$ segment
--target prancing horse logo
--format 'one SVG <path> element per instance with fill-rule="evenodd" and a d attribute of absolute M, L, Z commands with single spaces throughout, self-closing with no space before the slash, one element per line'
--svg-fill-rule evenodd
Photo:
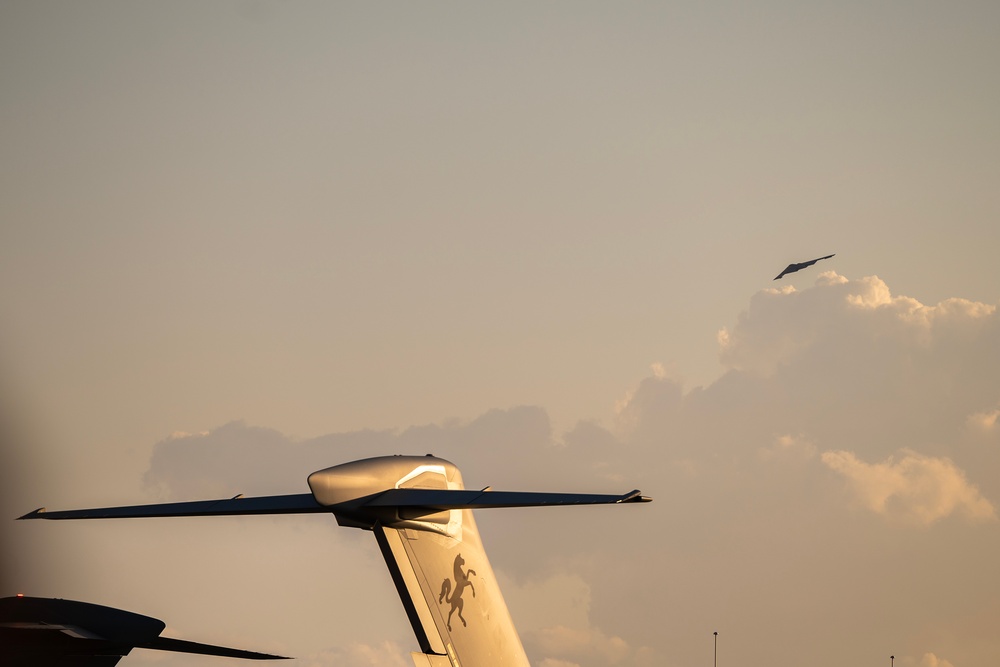
<path fill-rule="evenodd" d="M 475 571 L 470 569 L 463 573 L 462 568 L 465 562 L 460 553 L 455 557 L 454 566 L 455 587 L 453 593 L 450 578 L 445 578 L 442 584 L 439 603 L 449 602 L 451 606 L 447 619 L 448 631 L 452 630 L 450 620 L 456 610 L 463 626 L 468 626 L 462 612 L 464 605 L 462 596 L 465 586 L 471 587 L 473 598 L 476 594 L 474 586 L 468 577 L 477 575 Z"/>

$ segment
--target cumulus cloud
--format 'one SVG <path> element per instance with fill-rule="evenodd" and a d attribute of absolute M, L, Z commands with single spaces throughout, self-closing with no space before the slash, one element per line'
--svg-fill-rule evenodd
<path fill-rule="evenodd" d="M 923 456 L 912 451 L 904 450 L 898 461 L 892 457 L 880 463 L 869 464 L 859 459 L 854 453 L 846 451 L 824 452 L 821 457 L 824 464 L 847 479 L 857 499 L 870 510 L 887 517 L 927 526 L 953 514 L 959 514 L 973 520 L 988 520 L 997 518 L 993 505 L 983 497 L 975 486 L 969 483 L 964 472 L 948 459 Z"/>
<path fill-rule="evenodd" d="M 819 276 L 813 289 L 804 291 L 767 289 L 752 297 L 749 309 L 739 315 L 735 327 L 719 332 L 720 359 L 726 367 L 768 375 L 784 365 L 792 363 L 805 351 L 821 345 L 835 351 L 843 349 L 845 343 L 876 343 L 888 340 L 902 352 L 973 340 L 987 328 L 996 326 L 997 306 L 956 298 L 947 299 L 934 306 L 928 306 L 911 297 L 892 295 L 888 285 L 875 275 L 852 281 L 829 270 Z"/>
<path fill-rule="evenodd" d="M 919 667 L 955 667 L 952 663 L 947 660 L 940 658 L 933 653 L 925 653 L 919 663 Z"/>
<path fill-rule="evenodd" d="M 413 664 L 409 656 L 410 651 L 394 642 L 387 641 L 376 645 L 353 643 L 347 647 L 331 649 L 306 656 L 296 661 L 307 667 L 412 667 Z"/>
<path fill-rule="evenodd" d="M 817 447 L 806 438 L 802 436 L 794 436 L 786 434 L 776 438 L 774 442 L 771 446 L 759 449 L 759 455 L 764 461 L 786 456 L 794 456 L 809 459 L 817 455 Z"/>
<path fill-rule="evenodd" d="M 971 414 L 967 419 L 968 425 L 975 430 L 982 433 L 995 433 L 998 429 L 998 419 L 1000 419 L 1000 409 L 996 409 L 990 411 L 978 412 Z"/>
<path fill-rule="evenodd" d="M 538 577 L 504 580 L 503 584 L 504 596 L 510 606 L 518 608 L 517 623 L 522 630 L 540 629 L 556 623 L 570 627 L 585 628 L 590 624 L 589 616 L 592 596 L 590 585 L 579 573 L 562 571 L 553 573 L 543 577 Z"/>
<path fill-rule="evenodd" d="M 558 455 L 552 439 L 549 417 L 542 408 L 522 406 L 501 410 L 492 410 L 468 422 L 416 426 L 403 430 L 370 430 L 331 434 L 299 441 L 275 430 L 251 425 L 239 420 L 202 433 L 184 435 L 176 434 L 156 444 L 144 480 L 147 489 L 161 498 L 178 499 L 232 495 L 238 493 L 258 495 L 301 491 L 308 473 L 353 459 L 381 455 L 430 453 L 456 459 L 466 474 L 489 476 L 502 472 L 528 482 L 544 479 L 535 467 L 522 470 L 518 460 L 509 456 L 511 443 L 539 453 L 543 458 Z"/>
<path fill-rule="evenodd" d="M 157 444 L 145 481 L 157 492 L 172 497 L 197 497 L 208 492 L 224 496 L 242 488 L 252 494 L 299 491 L 309 471 L 364 456 L 430 451 L 458 462 L 470 486 L 486 480 L 503 482 L 503 487 L 554 490 L 624 491 L 607 463 L 622 446 L 611 433 L 592 423 L 581 422 L 558 443 L 553 443 L 545 412 L 532 407 L 492 411 L 470 422 L 423 426 L 401 431 L 342 433 L 298 442 L 273 430 L 234 422 L 202 434 L 172 437 Z M 633 650 L 622 636 L 606 632 L 590 618 L 591 590 L 577 565 L 563 563 L 555 573 L 541 574 L 559 553 L 524 549 L 524 543 L 537 544 L 537 536 L 547 534 L 551 519 L 559 518 L 566 533 L 560 540 L 563 549 L 577 558 L 590 540 L 587 516 L 576 511 L 540 510 L 533 516 L 518 515 L 517 511 L 484 514 L 481 521 L 492 524 L 484 536 L 499 572 L 513 568 L 520 576 L 505 578 L 504 591 L 521 629 L 525 647 L 533 661 L 569 662 L 584 667 L 609 664 L 626 665 L 648 664 L 654 653 L 648 646 Z M 399 647 L 390 644 L 353 644 L 342 650 L 328 650 L 311 656 L 307 664 L 324 665 L 354 664 L 396 665 L 390 658 Z M 522 481 L 535 475 L 541 480 L 534 484 Z M 536 470 L 526 469 L 523 462 L 530 461 Z M 620 538 L 629 536 L 623 526 Z"/>
<path fill-rule="evenodd" d="M 915 299 L 893 295 L 884 281 L 873 276 L 854 281 L 827 271 L 810 289 L 763 290 L 719 337 L 725 373 L 707 386 L 686 388 L 666 364 L 657 364 L 632 387 L 609 390 L 609 402 L 623 393 L 614 423 L 580 422 L 565 433 L 554 433 L 544 407 L 522 406 L 492 410 L 470 421 L 419 425 L 403 430 L 335 433 L 303 441 L 237 421 L 197 435 L 178 434 L 156 445 L 146 476 L 147 487 L 161 497 L 181 499 L 302 492 L 308 472 L 356 458 L 395 453 L 435 453 L 460 465 L 467 483 L 505 489 L 616 492 L 640 488 L 656 502 L 638 507 L 493 511 L 479 514 L 482 533 L 532 663 L 556 666 L 695 664 L 703 655 L 702 633 L 724 618 L 758 637 L 809 636 L 835 654 L 842 640 L 822 633 L 847 618 L 856 619 L 850 644 L 874 650 L 884 641 L 881 631 L 940 625 L 962 608 L 996 608 L 1000 584 L 991 587 L 994 499 L 1000 496 L 1000 448 L 982 446 L 978 435 L 1000 429 L 994 401 L 1000 394 L 1000 322 L 995 307 L 955 298 L 927 307 Z M 794 663 L 802 647 L 762 639 L 759 657 L 746 650 L 746 664 Z M 393 650 L 366 637 L 364 644 L 315 659 L 355 660 L 359 664 Z M 844 484 L 857 505 L 888 519 L 885 523 L 864 521 L 844 503 Z M 342 636 L 354 639 L 366 622 L 342 617 Z M 310 573 L 295 573 L 304 589 L 313 585 Z M 873 589 L 892 606 L 872 604 Z M 387 606 L 398 605 L 387 582 Z M 403 658 L 413 645 L 396 641 Z M 939 650 L 956 657 L 956 643 Z"/>
<path fill-rule="evenodd" d="M 505 597 L 515 614 L 515 618 L 532 664 L 573 665 L 580 667 L 595 667 L 612 664 L 630 667 L 649 664 L 656 657 L 656 652 L 648 646 L 632 647 L 622 636 L 612 635 L 595 626 L 591 618 L 592 590 L 587 578 L 576 572 L 561 571 L 545 577 L 503 582 Z"/>
<path fill-rule="evenodd" d="M 595 628 L 571 628 L 563 626 L 553 626 L 525 634 L 525 643 L 537 654 L 544 655 L 548 659 L 567 661 L 584 667 L 588 665 L 622 665 L 632 652 L 627 642 L 619 636 L 609 636 Z"/>

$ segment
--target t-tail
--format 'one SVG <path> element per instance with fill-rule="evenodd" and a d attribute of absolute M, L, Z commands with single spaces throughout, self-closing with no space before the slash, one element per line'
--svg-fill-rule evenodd
<path fill-rule="evenodd" d="M 393 456 L 364 459 L 317 471 L 308 477 L 311 494 L 246 498 L 82 510 L 56 511 L 36 510 L 21 519 L 71 519 L 332 512 L 340 525 L 373 531 L 421 650 L 412 654 L 416 667 L 527 667 L 528 661 L 480 538 L 472 510 L 481 508 L 633 503 L 650 501 L 637 490 L 623 495 L 509 492 L 465 489 L 460 471 L 453 463 L 431 456 Z"/>

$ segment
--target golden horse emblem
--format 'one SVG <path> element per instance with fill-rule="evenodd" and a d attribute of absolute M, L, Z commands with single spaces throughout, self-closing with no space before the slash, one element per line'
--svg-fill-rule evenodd
<path fill-rule="evenodd" d="M 473 597 L 476 595 L 474 586 L 469 576 L 476 576 L 476 571 L 471 569 L 463 571 L 462 566 L 466 563 L 459 552 L 454 561 L 454 574 L 455 582 L 453 591 L 451 580 L 447 577 L 443 581 L 439 598 L 439 603 L 449 603 L 451 607 L 447 619 L 447 630 L 452 631 L 450 621 L 452 616 L 456 611 L 464 627 L 468 625 L 462 613 L 464 603 L 462 596 L 465 587 L 471 588 Z"/>

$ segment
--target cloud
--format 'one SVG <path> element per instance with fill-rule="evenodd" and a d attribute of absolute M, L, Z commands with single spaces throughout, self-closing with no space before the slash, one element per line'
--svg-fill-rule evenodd
<path fill-rule="evenodd" d="M 491 410 L 470 421 L 417 425 L 402 430 L 342 432 L 304 440 L 241 422 L 157 442 L 146 475 L 147 488 L 164 499 L 303 492 L 308 472 L 356 458 L 397 453 L 435 453 L 459 464 L 468 485 L 515 490 L 622 492 L 638 487 L 656 499 L 650 506 L 486 511 L 478 515 L 483 535 L 532 663 L 560 666 L 695 664 L 705 647 L 693 638 L 725 621 L 758 637 L 807 636 L 836 658 L 843 634 L 826 632 L 852 619 L 851 645 L 875 651 L 889 631 L 943 626 L 960 609 L 993 609 L 1000 590 L 992 584 L 994 498 L 1000 497 L 1000 451 L 972 437 L 997 429 L 993 403 L 1000 394 L 1000 320 L 994 307 L 957 298 L 926 307 L 915 299 L 894 295 L 879 277 L 852 280 L 828 271 L 809 289 L 762 290 L 719 339 L 726 372 L 707 386 L 686 388 L 664 362 L 630 387 L 608 389 L 609 402 L 623 393 L 615 423 L 580 422 L 565 433 L 554 433 L 544 407 L 520 406 Z M 367 535 L 331 534 L 329 589 L 349 586 L 382 591 L 363 615 L 355 607 L 370 594 L 358 591 L 320 647 L 342 640 L 344 651 L 316 653 L 317 659 L 366 661 L 394 650 L 372 638 L 391 637 L 403 657 L 414 645 L 394 592 L 375 561 L 368 581 L 360 579 L 356 558 L 379 558 Z M 802 647 L 763 639 L 760 656 L 747 655 L 747 665 L 794 661 Z M 314 570 L 297 566 L 283 588 L 296 591 L 315 588 Z M 365 621 L 383 607 L 395 607 L 396 635 Z M 887 521 L 864 521 L 844 505 L 844 484 L 855 502 Z M 301 549 L 313 549 L 314 527 L 303 522 Z M 935 644 L 939 653 L 962 656 L 955 641 Z M 339 604 L 309 612 L 318 619 L 337 612 Z M 247 551 L 258 549 L 255 532 L 244 537 Z M 996 641 L 985 652 L 1000 656 Z"/>
<path fill-rule="evenodd" d="M 778 437 L 770 447 L 761 448 L 759 451 L 760 458 L 764 460 L 770 460 L 782 457 L 793 456 L 806 459 L 810 459 L 816 456 L 817 452 L 816 446 L 803 436 L 794 436 L 786 434 Z"/>
<path fill-rule="evenodd" d="M 553 659 L 571 662 L 582 667 L 602 665 L 614 665 L 623 664 L 632 652 L 627 642 L 619 636 L 608 636 L 596 628 L 574 628 L 558 625 L 526 633 L 525 642 L 534 654 L 547 656 L 543 659 Z"/>
<path fill-rule="evenodd" d="M 998 419 L 1000 419 L 1000 409 L 990 410 L 992 411 L 977 412 L 972 414 L 966 419 L 969 426 L 978 432 L 987 434 L 996 432 L 998 429 Z"/>
<path fill-rule="evenodd" d="M 826 451 L 820 456 L 825 465 L 846 477 L 857 499 L 870 510 L 887 517 L 921 525 L 928 525 L 954 514 L 960 514 L 971 520 L 981 521 L 996 519 L 994 507 L 949 459 L 924 456 L 905 449 L 899 461 L 891 457 L 882 463 L 870 464 L 858 459 L 851 451 Z"/>
<path fill-rule="evenodd" d="M 469 487 L 490 481 L 498 488 L 551 490 L 626 491 L 611 465 L 623 445 L 608 431 L 590 422 L 581 422 L 558 443 L 553 442 L 546 413 L 535 407 L 491 411 L 472 421 L 416 427 L 400 431 L 342 433 L 298 442 L 273 430 L 234 422 L 202 434 L 174 436 L 157 444 L 145 479 L 153 490 L 169 497 L 198 497 L 209 491 L 222 498 L 242 489 L 250 495 L 299 491 L 309 471 L 364 456 L 430 451 L 459 463 Z M 588 566 L 559 560 L 559 549 L 524 549 L 524 543 L 538 544 L 538 537 L 549 535 L 549 519 L 562 518 L 559 547 L 574 559 L 585 553 L 590 538 L 588 514 L 559 508 L 526 515 L 517 510 L 485 512 L 480 520 L 492 524 L 486 536 L 497 572 L 516 571 L 517 577 L 505 577 L 504 590 L 534 664 L 547 659 L 588 667 L 601 664 L 636 665 L 650 663 L 653 649 L 633 650 L 622 636 L 606 632 L 590 619 L 591 589 L 584 577 Z M 341 651 L 323 651 L 312 656 L 307 664 L 326 665 L 353 664 L 394 665 L 384 657 L 393 651 L 392 645 L 354 644 Z M 623 525 L 622 539 L 629 534 Z"/>
<path fill-rule="evenodd" d="M 892 354 L 878 341 L 890 341 L 899 354 L 938 346 L 946 347 L 974 340 L 989 328 L 996 335 L 997 306 L 956 298 L 947 299 L 934 306 L 927 306 L 910 297 L 892 295 L 886 283 L 875 275 L 852 281 L 829 270 L 820 275 L 814 288 L 800 292 L 793 289 L 763 290 L 752 297 L 749 309 L 739 315 L 735 327 L 719 332 L 720 360 L 728 368 L 769 375 L 820 345 L 834 351 L 844 350 L 845 343 Z"/>
<path fill-rule="evenodd" d="M 331 649 L 306 656 L 296 661 L 300 663 L 305 667 L 412 667 L 412 661 L 409 656 L 410 651 L 394 642 L 387 641 L 376 645 L 372 645 L 361 643 L 352 643 L 348 647 L 340 649 Z"/>
<path fill-rule="evenodd" d="M 259 495 L 296 492 L 303 489 L 306 478 L 311 472 L 352 459 L 383 455 L 433 453 L 463 462 L 462 469 L 467 474 L 494 475 L 499 472 L 510 473 L 510 478 L 532 481 L 531 470 L 538 471 L 538 466 L 522 470 L 518 460 L 509 455 L 512 443 L 543 456 L 558 455 L 552 441 L 550 420 L 546 412 L 538 407 L 521 406 L 502 410 L 492 410 L 471 421 L 417 426 L 402 431 L 370 430 L 331 434 L 304 440 L 297 440 L 272 429 L 249 425 L 241 419 L 196 435 L 175 434 L 156 444 L 144 480 L 147 489 L 162 499 L 179 499 L 232 496 L 236 493 Z"/>
<path fill-rule="evenodd" d="M 947 660 L 937 657 L 933 652 L 924 654 L 919 663 L 919 667 L 955 667 L 952 663 Z"/>
<path fill-rule="evenodd" d="M 656 664 L 657 652 L 647 645 L 634 648 L 623 637 L 610 634 L 595 625 L 591 618 L 592 590 L 587 578 L 575 571 L 558 571 L 546 577 L 503 581 L 504 595 L 512 611 L 532 664 L 573 665 L 584 667 L 613 664 L 628 666 Z"/>
<path fill-rule="evenodd" d="M 589 585 L 580 574 L 572 572 L 556 572 L 544 577 L 523 578 L 519 580 L 506 580 L 502 582 L 504 596 L 510 606 L 518 609 L 516 618 L 518 627 L 524 630 L 544 629 L 555 622 L 566 627 L 584 628 L 588 626 L 591 601 L 591 590 Z"/>

